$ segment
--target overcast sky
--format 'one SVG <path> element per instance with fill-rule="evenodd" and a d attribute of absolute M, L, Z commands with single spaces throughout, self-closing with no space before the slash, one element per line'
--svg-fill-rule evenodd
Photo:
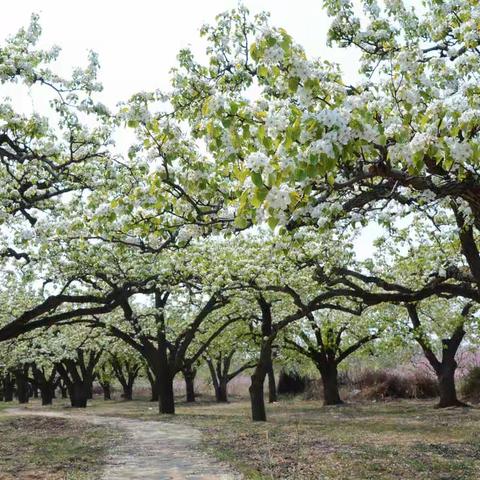
<path fill-rule="evenodd" d="M 0 30 L 1 39 L 13 33 L 20 27 L 28 24 L 32 12 L 40 13 L 43 31 L 42 45 L 58 44 L 63 49 L 60 62 L 61 69 L 85 63 L 86 51 L 91 49 L 99 53 L 101 66 L 101 80 L 105 88 L 103 100 L 112 106 L 119 100 L 124 100 L 136 91 L 168 87 L 169 69 L 176 64 L 176 55 L 180 49 L 190 45 L 199 52 L 202 46 L 199 40 L 199 28 L 205 23 L 213 22 L 216 14 L 237 6 L 237 0 L 157 0 L 115 1 L 87 0 L 76 2 L 61 0 L 16 0 L 3 9 Z M 351 53 L 338 49 L 328 49 L 325 44 L 329 20 L 322 8 L 322 0 L 247 0 L 243 2 L 252 12 L 270 11 L 272 25 L 284 27 L 306 49 L 308 54 L 336 61 L 342 65 L 349 81 L 355 77 L 356 65 Z"/>

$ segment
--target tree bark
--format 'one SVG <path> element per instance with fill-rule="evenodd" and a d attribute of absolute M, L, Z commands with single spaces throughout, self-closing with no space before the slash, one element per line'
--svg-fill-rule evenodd
<path fill-rule="evenodd" d="M 15 385 L 13 376 L 9 373 L 7 373 L 7 374 L 3 379 L 3 401 L 5 402 L 9 402 L 13 401 L 14 393 L 14 385 Z"/>
<path fill-rule="evenodd" d="M 100 384 L 102 388 L 103 392 L 103 397 L 105 401 L 110 400 L 111 400 L 111 385 L 109 382 L 105 382 Z"/>
<path fill-rule="evenodd" d="M 155 377 L 155 375 L 148 370 L 147 371 L 147 375 L 150 383 L 151 389 L 151 397 L 150 401 L 153 402 L 158 402 L 159 400 L 159 392 L 158 381 Z"/>
<path fill-rule="evenodd" d="M 439 388 L 439 393 L 440 397 L 439 402 L 436 406 L 436 408 L 456 407 L 461 406 L 468 406 L 459 400 L 458 401 L 455 382 L 455 373 L 457 366 L 457 362 L 453 359 L 443 359 L 442 363 L 437 372 L 437 376 Z"/>
<path fill-rule="evenodd" d="M 266 413 L 264 397 L 264 390 L 263 390 L 266 371 L 261 368 L 256 367 L 254 374 L 251 377 L 251 384 L 249 390 L 251 405 L 252 421 L 266 421 Z"/>
<path fill-rule="evenodd" d="M 173 369 L 170 368 L 164 315 L 163 313 L 156 316 L 157 326 L 157 345 L 158 347 L 153 370 L 158 381 L 159 395 L 159 414 L 175 414 L 175 405 L 173 385 L 174 374 L 172 374 Z M 158 308 L 163 308 L 165 304 L 165 299 L 158 290 L 155 294 L 155 306 Z"/>
<path fill-rule="evenodd" d="M 455 329 L 450 337 L 442 339 L 442 351 L 441 360 L 439 360 L 428 344 L 424 341 L 422 336 L 416 336 L 416 339 L 423 351 L 425 356 L 436 373 L 438 382 L 440 399 L 435 408 L 455 407 L 468 405 L 458 400 L 456 391 L 455 380 L 455 372 L 458 365 L 455 359 L 456 354 L 465 334 L 464 326 L 462 322 Z M 419 329 L 421 325 L 420 319 L 415 305 L 407 304 L 406 307 L 409 313 L 412 324 L 415 329 Z M 462 316 L 467 318 L 472 304 L 466 304 L 462 311 Z"/>
<path fill-rule="evenodd" d="M 324 405 L 338 405 L 343 403 L 340 397 L 338 386 L 338 374 L 337 365 L 333 362 L 323 365 L 317 365 L 318 370 L 320 371 L 323 387 Z"/>
<path fill-rule="evenodd" d="M 270 366 L 268 370 L 268 375 L 269 397 L 269 403 L 273 403 L 278 401 L 277 393 L 275 376 L 272 364 L 270 364 Z"/>
<path fill-rule="evenodd" d="M 54 395 L 54 389 L 55 388 L 50 385 L 44 385 L 40 386 L 40 393 L 42 404 L 42 406 L 51 405 L 53 401 Z"/>
<path fill-rule="evenodd" d="M 69 390 L 71 405 L 74 408 L 86 408 L 89 392 L 89 385 L 84 382 L 72 382 L 70 386 Z"/>
<path fill-rule="evenodd" d="M 215 392 L 216 400 L 219 403 L 227 403 L 228 401 L 228 394 L 227 383 L 226 381 L 222 379 L 218 384 L 219 385 L 215 388 Z"/>
<path fill-rule="evenodd" d="M 89 378 L 87 378 L 86 382 L 87 394 L 87 398 L 89 399 L 93 399 L 93 379 Z"/>
<path fill-rule="evenodd" d="M 267 376 L 270 363 L 271 353 L 271 342 L 269 341 L 262 345 L 259 360 L 251 377 L 251 383 L 249 390 L 251 403 L 252 421 L 266 421 L 266 412 L 264 396 L 264 387 L 265 377 Z"/>
<path fill-rule="evenodd" d="M 196 370 L 190 367 L 183 369 L 182 372 L 184 377 L 186 389 L 186 402 L 191 403 L 195 402 L 196 398 L 195 397 L 195 393 L 194 382 L 196 375 Z"/>
<path fill-rule="evenodd" d="M 159 381 L 159 413 L 164 414 L 174 414 L 175 412 L 174 392 L 173 387 L 173 379 L 169 372 L 167 374 L 162 376 Z"/>
<path fill-rule="evenodd" d="M 227 403 L 227 379 L 224 371 L 222 368 L 222 357 L 220 354 L 220 357 L 216 359 L 216 369 L 214 363 L 211 358 L 207 358 L 206 361 L 210 371 L 212 382 L 214 389 L 216 401 L 218 403 Z"/>
<path fill-rule="evenodd" d="M 61 398 L 63 399 L 67 399 L 68 397 L 68 388 L 64 384 L 60 384 L 59 386 L 61 393 Z"/>
<path fill-rule="evenodd" d="M 24 404 L 29 402 L 30 392 L 30 386 L 26 379 L 25 378 L 22 373 L 16 373 L 15 378 L 16 376 L 17 393 L 17 397 L 20 404 Z"/>
<path fill-rule="evenodd" d="M 126 385 L 122 385 L 123 393 L 122 395 L 123 399 L 128 401 L 132 400 L 133 396 L 133 386 L 129 384 L 124 384 Z"/>
<path fill-rule="evenodd" d="M 29 379 L 31 383 L 35 388 L 40 390 L 40 396 L 42 401 L 42 405 L 50 405 L 55 395 L 56 381 L 56 370 L 55 368 L 48 373 L 44 368 L 38 367 L 34 362 L 31 366 L 32 375 L 32 379 Z"/>
<path fill-rule="evenodd" d="M 266 301 L 263 296 L 259 296 L 257 300 L 262 313 L 262 322 L 261 327 L 263 340 L 261 346 L 259 359 L 251 378 L 251 383 L 249 390 L 251 405 L 252 421 L 266 421 L 266 412 L 264 396 L 264 384 L 265 378 L 272 367 L 272 344 L 276 335 L 272 335 L 272 321 L 271 304 Z"/>

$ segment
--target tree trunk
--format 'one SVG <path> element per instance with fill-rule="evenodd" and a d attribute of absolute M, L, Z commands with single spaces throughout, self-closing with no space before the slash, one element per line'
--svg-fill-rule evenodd
<path fill-rule="evenodd" d="M 68 397 L 68 389 L 64 384 L 60 384 L 59 386 L 61 393 L 61 398 L 63 399 L 67 399 Z"/>
<path fill-rule="evenodd" d="M 45 385 L 40 387 L 40 393 L 42 402 L 42 406 L 51 405 L 54 397 L 54 389 L 55 388 L 50 385 Z"/>
<path fill-rule="evenodd" d="M 338 373 L 337 366 L 334 362 L 326 365 L 316 365 L 320 372 L 323 386 L 324 405 L 338 405 L 343 403 L 340 397 L 338 386 Z"/>
<path fill-rule="evenodd" d="M 17 393 L 17 397 L 20 404 L 24 404 L 29 402 L 30 392 L 30 387 L 24 376 L 20 374 L 16 374 Z"/>
<path fill-rule="evenodd" d="M 215 387 L 215 391 L 216 401 L 219 403 L 224 403 L 228 402 L 228 396 L 227 383 L 226 381 L 221 379 L 217 386 Z"/>
<path fill-rule="evenodd" d="M 87 378 L 87 379 L 83 381 L 86 383 L 87 393 L 87 398 L 89 399 L 93 399 L 93 379 Z"/>
<path fill-rule="evenodd" d="M 194 381 L 191 377 L 187 377 L 186 379 L 185 377 L 186 387 L 186 402 L 191 403 L 195 402 L 196 398 L 195 399 Z"/>
<path fill-rule="evenodd" d="M 152 365 L 152 369 L 158 381 L 159 395 L 159 414 L 175 414 L 175 405 L 173 384 L 174 372 L 172 375 L 173 367 L 171 370 L 169 363 L 167 342 L 164 323 L 159 328 L 157 338 L 158 347 L 155 361 Z M 156 293 L 156 306 L 163 306 L 158 303 L 158 297 Z"/>
<path fill-rule="evenodd" d="M 7 374 L 7 375 L 3 380 L 3 394 L 4 398 L 3 401 L 5 402 L 9 402 L 13 401 L 14 393 L 14 381 L 13 377 L 9 374 Z"/>
<path fill-rule="evenodd" d="M 437 372 L 440 399 L 439 402 L 436 406 L 436 408 L 441 408 L 462 406 L 466 406 L 466 404 L 458 400 L 456 391 L 455 380 L 455 373 L 457 366 L 457 362 L 453 359 L 444 360 L 440 368 Z"/>
<path fill-rule="evenodd" d="M 174 414 L 175 412 L 174 392 L 173 387 L 173 379 L 169 373 L 161 376 L 158 383 L 159 395 L 159 413 L 164 414 Z"/>
<path fill-rule="evenodd" d="M 101 383 L 101 385 L 103 392 L 103 396 L 104 400 L 111 400 L 111 384 L 108 382 L 104 382 L 106 383 Z"/>
<path fill-rule="evenodd" d="M 84 382 L 72 382 L 70 390 L 70 396 L 71 406 L 75 408 L 86 408 L 87 404 L 87 401 L 89 393 L 89 385 Z"/>
<path fill-rule="evenodd" d="M 152 370 L 150 366 L 147 366 L 145 371 L 151 387 L 151 399 L 150 401 L 154 402 L 158 402 L 159 400 L 158 383 L 157 376 Z"/>
<path fill-rule="evenodd" d="M 4 402 L 9 402 L 13 401 L 14 391 L 13 387 L 9 387 L 9 388 L 4 390 Z"/>
<path fill-rule="evenodd" d="M 39 390 L 37 386 L 33 385 L 31 386 L 33 398 L 36 398 L 36 400 L 39 396 Z"/>
<path fill-rule="evenodd" d="M 125 384 L 127 385 L 122 385 L 123 390 L 123 394 L 122 395 L 123 399 L 128 401 L 132 400 L 133 396 L 133 386 L 129 384 Z"/>
<path fill-rule="evenodd" d="M 275 376 L 272 364 L 271 364 L 268 370 L 268 375 L 269 397 L 269 403 L 272 403 L 277 402 L 278 398 L 277 397 L 277 393 Z"/>
<path fill-rule="evenodd" d="M 195 396 L 194 382 L 196 374 L 196 370 L 191 368 L 187 368 L 182 371 L 185 380 L 186 392 L 186 402 L 191 403 L 195 402 L 196 399 Z"/>
<path fill-rule="evenodd" d="M 158 402 L 159 400 L 159 389 L 158 382 L 156 379 L 151 382 L 150 381 L 151 387 L 151 399 L 150 401 L 154 402 Z"/>
<path fill-rule="evenodd" d="M 266 372 L 257 371 L 258 367 L 257 366 L 255 373 L 251 377 L 251 384 L 249 388 L 249 391 L 251 403 L 252 421 L 266 421 L 266 413 L 264 397 L 264 383 Z"/>

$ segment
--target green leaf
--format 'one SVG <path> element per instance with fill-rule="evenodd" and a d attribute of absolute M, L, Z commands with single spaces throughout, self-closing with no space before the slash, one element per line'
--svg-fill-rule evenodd
<path fill-rule="evenodd" d="M 242 229 L 246 228 L 248 225 L 248 221 L 244 218 L 240 216 L 237 216 L 234 221 L 234 224 L 237 228 Z"/>
<path fill-rule="evenodd" d="M 267 222 L 269 226 L 273 231 L 278 224 L 278 219 L 270 216 Z"/>
<path fill-rule="evenodd" d="M 254 197 L 252 201 L 252 205 L 256 208 L 260 207 L 265 199 L 268 193 L 268 189 L 264 187 L 262 188 L 258 188 L 255 192 L 255 193 Z"/>
<path fill-rule="evenodd" d="M 251 172 L 251 178 L 254 185 L 260 188 L 264 186 L 261 174 L 258 172 Z"/>
<path fill-rule="evenodd" d="M 299 78 L 297 77 L 290 77 L 288 81 L 289 90 L 293 93 L 298 89 L 299 83 Z"/>
<path fill-rule="evenodd" d="M 264 65 L 260 65 L 257 69 L 257 71 L 258 75 L 262 78 L 267 78 L 269 74 L 268 68 L 265 66 Z"/>

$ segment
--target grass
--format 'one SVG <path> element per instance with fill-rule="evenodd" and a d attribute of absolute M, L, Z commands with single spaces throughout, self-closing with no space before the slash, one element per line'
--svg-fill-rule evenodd
<path fill-rule="evenodd" d="M 245 401 L 237 401 L 221 406 L 211 402 L 200 402 L 196 405 L 179 403 L 176 416 L 159 417 L 155 404 L 144 401 L 122 402 L 94 402 L 92 409 L 98 413 L 120 415 L 151 420 L 155 419 L 192 425 L 204 433 L 203 448 L 218 457 L 231 463 L 250 480 L 278 479 L 317 480 L 323 479 L 382 480 L 398 479 L 433 480 L 467 480 L 480 478 L 480 410 L 475 408 L 435 410 L 432 402 L 420 401 L 371 402 L 337 407 L 322 407 L 316 401 L 285 400 L 269 406 L 268 423 L 252 423 L 249 419 L 249 404 Z"/>
<path fill-rule="evenodd" d="M 1 434 L 0 447 L 0 480 L 31 480 L 35 479 L 50 480 L 88 480 L 98 479 L 98 473 L 102 468 L 104 458 L 107 452 L 107 447 L 115 443 L 117 434 L 102 427 L 93 426 L 87 423 L 57 418 L 5 416 L 4 410 L 13 404 L 0 404 L 0 430 Z"/>
<path fill-rule="evenodd" d="M 86 413 L 122 416 L 147 420 L 158 420 L 188 424 L 204 432 L 201 448 L 236 467 L 248 480 L 340 480 L 344 479 L 359 480 L 467 480 L 480 478 L 480 408 L 435 410 L 431 401 L 403 401 L 359 403 L 337 407 L 322 407 L 318 402 L 295 399 L 284 400 L 268 406 L 268 423 L 252 423 L 250 419 L 249 402 L 238 398 L 226 405 L 218 405 L 207 399 L 193 405 L 179 402 L 176 416 L 159 416 L 156 404 L 142 400 L 105 402 L 96 398 L 87 409 Z M 55 443 L 55 436 L 42 431 L 41 440 L 32 440 L 27 430 L 24 434 L 14 427 L 9 437 L 16 453 L 24 438 L 40 450 L 34 454 L 28 449 L 20 450 L 19 458 L 33 458 L 39 467 L 46 468 L 41 462 L 48 462 L 48 469 L 56 465 L 64 469 L 73 453 L 85 467 L 86 476 L 57 477 L 62 478 L 88 478 L 88 472 L 100 466 L 106 435 L 90 426 L 76 425 L 74 432 L 69 425 L 58 426 L 65 440 Z M 0 462 L 4 461 L 3 440 L 0 449 Z M 58 400 L 54 408 L 62 408 L 65 402 Z M 96 457 L 97 465 L 88 464 Z M 79 475 L 84 473 L 78 467 Z"/>

